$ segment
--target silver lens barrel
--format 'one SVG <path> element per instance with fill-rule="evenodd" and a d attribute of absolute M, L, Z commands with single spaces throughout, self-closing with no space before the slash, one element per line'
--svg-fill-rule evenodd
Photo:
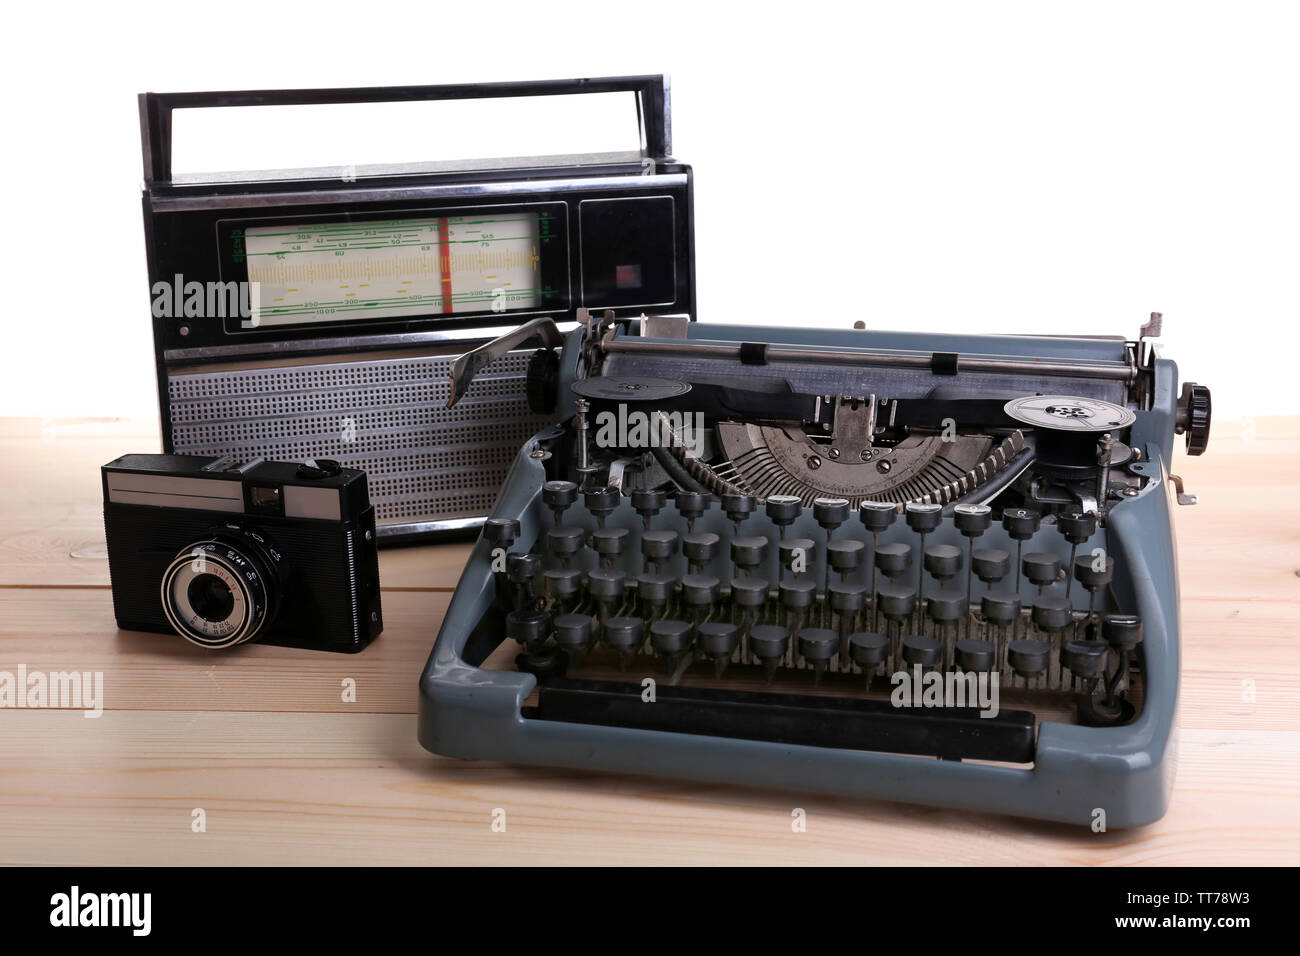
<path fill-rule="evenodd" d="M 208 540 L 196 542 L 178 553 L 164 573 L 161 582 L 160 593 L 163 610 L 170 624 L 185 639 L 201 647 L 217 649 L 231 647 L 253 639 L 269 618 L 270 605 L 275 596 L 263 562 L 258 560 L 253 552 L 224 541 Z"/>

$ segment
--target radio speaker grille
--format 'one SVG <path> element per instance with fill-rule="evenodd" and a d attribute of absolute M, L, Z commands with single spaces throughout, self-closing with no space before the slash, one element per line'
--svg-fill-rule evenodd
<path fill-rule="evenodd" d="M 390 535 L 413 523 L 486 516 L 520 447 L 549 421 L 527 409 L 524 380 L 531 351 L 515 351 L 480 371 L 466 396 L 453 409 L 446 409 L 449 369 L 456 356 L 430 356 L 213 371 L 171 372 L 168 379 L 173 450 L 177 453 L 293 461 L 327 457 L 365 471 L 380 528 Z"/>

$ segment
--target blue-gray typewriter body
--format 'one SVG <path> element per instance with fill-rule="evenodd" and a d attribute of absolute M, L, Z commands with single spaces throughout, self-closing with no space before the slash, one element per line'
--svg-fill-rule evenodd
<path fill-rule="evenodd" d="M 701 324 L 674 317 L 619 319 L 607 313 L 562 336 L 549 329 L 535 358 L 533 400 L 554 419 L 521 449 L 457 587 L 420 682 L 419 736 L 426 749 L 449 756 L 639 773 L 903 801 L 1110 827 L 1145 825 L 1165 814 L 1173 781 L 1179 674 L 1179 597 L 1171 504 L 1193 502 L 1170 471 L 1176 432 L 1199 454 L 1209 437 L 1209 393 L 1199 385 L 1178 386 L 1177 369 L 1145 338 L 990 336 Z M 519 654 L 492 656 L 506 640 Z"/>

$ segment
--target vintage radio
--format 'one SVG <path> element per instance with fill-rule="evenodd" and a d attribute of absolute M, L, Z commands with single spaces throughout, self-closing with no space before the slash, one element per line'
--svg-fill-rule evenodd
<path fill-rule="evenodd" d="M 661 75 L 480 85 L 353 89 L 141 94 L 140 101 L 145 176 L 143 202 L 163 439 L 166 452 L 250 460 L 334 459 L 367 473 L 381 540 L 449 532 L 481 524 L 520 445 L 550 418 L 543 393 L 528 401 L 529 380 L 544 381 L 552 373 L 553 353 L 513 348 L 480 372 L 472 390 L 451 407 L 448 374 L 458 356 L 527 319 L 546 317 L 565 329 L 582 306 L 632 315 L 645 311 L 694 314 L 692 170 L 671 158 L 668 82 Z M 620 93 L 639 131 L 640 148 L 623 152 L 498 160 L 194 175 L 172 173 L 175 111 L 406 103 Z"/>

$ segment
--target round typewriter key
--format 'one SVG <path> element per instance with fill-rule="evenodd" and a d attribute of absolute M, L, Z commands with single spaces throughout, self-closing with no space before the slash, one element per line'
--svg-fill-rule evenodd
<path fill-rule="evenodd" d="M 875 563 L 878 569 L 888 577 L 893 577 L 901 575 L 911 567 L 912 559 L 912 551 L 908 545 L 900 543 L 882 545 L 875 550 Z"/>
<path fill-rule="evenodd" d="M 839 498 L 817 498 L 814 502 L 814 517 L 818 524 L 829 533 L 847 521 L 850 513 L 850 504 L 848 500 Z"/>
<path fill-rule="evenodd" d="M 768 497 L 766 503 L 766 514 L 772 522 L 782 527 L 792 524 L 800 515 L 802 508 L 802 501 L 798 497 L 786 495 L 774 495 Z"/>
<path fill-rule="evenodd" d="M 1033 584 L 1042 587 L 1054 583 L 1060 575 L 1062 564 L 1060 558 L 1053 554 L 1036 552 L 1023 555 L 1022 562 L 1023 575 Z"/>
<path fill-rule="evenodd" d="M 916 502 L 910 502 L 906 504 L 905 517 L 908 526 L 915 532 L 919 534 L 926 534 L 938 528 L 942 520 L 942 505 Z"/>
<path fill-rule="evenodd" d="M 566 649 L 583 649 L 589 644 L 592 634 L 592 620 L 589 616 L 580 614 L 563 614 L 554 619 L 554 637 L 557 644 Z"/>
<path fill-rule="evenodd" d="M 1081 544 L 1095 533 L 1097 522 L 1096 516 L 1088 512 L 1066 512 L 1058 515 L 1056 520 L 1058 530 L 1070 544 Z"/>
<path fill-rule="evenodd" d="M 697 641 L 698 646 L 703 653 L 711 657 L 722 657 L 729 656 L 737 646 L 738 638 L 738 630 L 736 626 L 722 622 L 707 622 L 699 626 Z"/>
<path fill-rule="evenodd" d="M 676 580 L 671 576 L 647 573 L 637 576 L 637 588 L 640 599 L 651 604 L 661 604 L 666 603 L 672 593 Z"/>
<path fill-rule="evenodd" d="M 886 530 L 892 525 L 898 514 L 897 505 L 891 503 L 867 500 L 861 503 L 859 509 L 859 517 L 866 530 L 877 534 Z"/>
<path fill-rule="evenodd" d="M 582 528 L 567 526 L 550 529 L 547 533 L 547 546 L 550 554 L 560 558 L 566 558 L 578 552 L 583 546 L 585 534 Z"/>
<path fill-rule="evenodd" d="M 955 645 L 955 660 L 963 671 L 980 672 L 986 672 L 992 668 L 995 655 L 995 647 L 990 641 L 967 639 L 957 641 Z"/>
<path fill-rule="evenodd" d="M 769 584 L 765 579 L 757 577 L 735 578 L 731 584 L 731 597 L 736 604 L 742 607 L 757 607 L 763 605 L 769 597 Z"/>
<path fill-rule="evenodd" d="M 1031 615 L 1034 623 L 1038 628 L 1049 631 L 1057 631 L 1065 628 L 1072 620 L 1071 606 L 1068 600 L 1059 596 L 1050 595 L 1038 597 L 1033 603 Z"/>
<path fill-rule="evenodd" d="M 669 530 L 662 530 L 658 531 L 646 531 L 641 536 L 641 550 L 644 556 L 653 561 L 661 561 L 672 557 L 676 550 L 678 538 L 677 532 Z"/>
<path fill-rule="evenodd" d="M 570 598 L 577 594 L 580 588 L 583 574 L 581 570 L 576 568 L 550 569 L 544 572 L 544 577 L 546 592 L 552 599 L 561 600 Z"/>
<path fill-rule="evenodd" d="M 506 626 L 507 636 L 526 646 L 535 644 L 545 639 L 550 632 L 551 616 L 544 612 L 524 612 L 514 611 L 507 615 Z"/>
<path fill-rule="evenodd" d="M 682 653 L 689 646 L 691 638 L 691 625 L 685 621 L 675 620 L 659 620 L 650 625 L 650 638 L 653 648 L 659 653 L 669 655 Z"/>
<path fill-rule="evenodd" d="M 643 623 L 640 618 L 630 617 L 612 617 L 604 623 L 602 630 L 602 640 L 607 646 L 620 651 L 635 651 L 643 641 Z"/>
<path fill-rule="evenodd" d="M 1061 662 L 1076 676 L 1085 680 L 1094 680 L 1104 674 L 1109 650 L 1107 645 L 1100 641 L 1076 641 L 1066 641 L 1061 650 Z"/>
<path fill-rule="evenodd" d="M 889 641 L 884 635 L 870 632 L 857 632 L 849 636 L 849 653 L 853 661 L 865 669 L 872 669 L 884 661 L 888 651 Z"/>
<path fill-rule="evenodd" d="M 831 608 L 836 612 L 842 614 L 852 614 L 861 610 L 865 606 L 866 588 L 862 585 L 855 583 L 835 583 L 829 587 L 829 600 Z"/>
<path fill-rule="evenodd" d="M 578 493 L 577 485 L 573 481 L 561 480 L 547 481 L 542 488 L 542 496 L 544 503 L 556 513 L 557 522 L 561 513 L 576 502 Z"/>
<path fill-rule="evenodd" d="M 591 540 L 594 550 L 601 556 L 610 558 L 619 556 L 623 552 L 629 532 L 623 528 L 600 528 L 592 533 Z"/>
<path fill-rule="evenodd" d="M 879 586 L 877 590 L 877 598 L 879 610 L 889 619 L 895 621 L 904 619 L 915 610 L 917 598 L 916 590 L 911 586 L 893 583 L 886 583 Z"/>
<path fill-rule="evenodd" d="M 785 655 L 789 644 L 789 632 L 785 627 L 774 625 L 760 625 L 751 630 L 748 641 L 749 650 L 758 658 L 763 661 L 779 659 Z"/>
<path fill-rule="evenodd" d="M 860 541 L 850 539 L 831 541 L 827 549 L 827 555 L 831 568 L 840 573 L 846 573 L 854 570 L 861 566 L 865 549 L 864 544 Z"/>
<path fill-rule="evenodd" d="M 530 583 L 542 571 L 542 563 L 539 555 L 531 553 L 513 553 L 507 556 L 507 572 L 511 581 L 517 584 Z"/>
<path fill-rule="evenodd" d="M 707 606 L 717 602 L 720 595 L 720 583 L 718 578 L 705 575 L 687 575 L 682 580 L 682 596 L 686 604 L 695 607 Z"/>
<path fill-rule="evenodd" d="M 1114 561 L 1108 557 L 1102 558 L 1089 554 L 1084 554 L 1077 557 L 1074 564 L 1074 577 L 1089 591 L 1099 590 L 1109 584 L 1113 575 Z"/>
<path fill-rule="evenodd" d="M 942 651 L 942 643 L 937 639 L 932 637 L 919 635 L 910 635 L 903 638 L 901 644 L 902 655 L 907 664 L 928 667 L 932 666 L 938 662 Z"/>
<path fill-rule="evenodd" d="M 931 620 L 940 623 L 948 623 L 959 620 L 965 612 L 966 602 L 965 594 L 952 591 L 941 590 L 937 593 L 928 595 L 926 599 L 926 613 Z"/>
<path fill-rule="evenodd" d="M 647 521 L 658 513 L 666 505 L 666 496 L 664 492 L 659 490 L 639 490 L 633 492 L 631 496 L 633 508 Z"/>
<path fill-rule="evenodd" d="M 940 544 L 927 547 L 924 554 L 924 568 L 935 577 L 941 580 L 953 577 L 963 568 L 963 554 L 956 546 Z"/>
<path fill-rule="evenodd" d="M 981 581 L 987 585 L 1001 581 L 1011 571 L 1011 558 L 1008 552 L 1000 549 L 979 549 L 974 552 L 972 559 L 972 568 Z"/>
<path fill-rule="evenodd" d="M 587 578 L 589 592 L 594 599 L 601 601 L 610 601 L 618 599 L 623 595 L 625 576 L 622 571 L 603 569 L 590 571 Z"/>
<path fill-rule="evenodd" d="M 768 539 L 764 537 L 741 537 L 732 539 L 730 547 L 731 559 L 733 563 L 742 568 L 754 568 L 760 566 L 766 561 L 768 552 Z"/>
<path fill-rule="evenodd" d="M 811 539 L 803 538 L 791 538 L 782 540 L 778 544 L 778 550 L 780 561 L 783 567 L 797 574 L 811 571 L 816 561 L 816 544 Z"/>
<path fill-rule="evenodd" d="M 700 492 L 680 491 L 676 494 L 675 501 L 676 507 L 682 517 L 689 521 L 697 519 L 704 514 L 710 503 L 710 495 Z"/>
<path fill-rule="evenodd" d="M 485 539 L 494 544 L 507 548 L 517 539 L 520 533 L 520 525 L 518 520 L 510 518 L 488 518 L 484 523 L 482 532 Z"/>
<path fill-rule="evenodd" d="M 999 625 L 1006 625 L 1014 622 L 1020 617 L 1021 603 L 1018 595 L 1011 592 L 1001 591 L 991 592 L 984 594 L 981 601 L 981 616 L 985 621 Z"/>
<path fill-rule="evenodd" d="M 1039 529 L 1041 518 L 1039 512 L 1031 509 L 1018 509 L 1006 509 L 1003 514 L 1002 525 L 1012 540 L 1023 541 L 1030 539 Z"/>
<path fill-rule="evenodd" d="M 724 511 L 733 522 L 740 523 L 756 509 L 756 500 L 754 496 L 749 494 L 723 494 L 720 499 Z"/>
<path fill-rule="evenodd" d="M 707 563 L 715 558 L 718 552 L 720 540 L 718 535 L 708 532 L 700 532 L 686 535 L 682 540 L 682 549 L 689 562 L 697 564 Z"/>
<path fill-rule="evenodd" d="M 1140 617 L 1135 615 L 1117 614 L 1111 614 L 1106 616 L 1103 622 L 1103 635 L 1107 643 L 1117 648 L 1124 649 L 1130 649 L 1137 646 L 1142 640 L 1142 625 Z"/>
<path fill-rule="evenodd" d="M 991 527 L 992 519 L 991 509 L 988 505 L 976 504 L 959 504 L 954 507 L 954 523 L 958 530 L 966 537 L 973 538 L 981 535 Z"/>
<path fill-rule="evenodd" d="M 778 587 L 781 602 L 783 606 L 790 610 L 803 610 L 811 606 L 815 597 L 816 589 L 816 583 L 810 580 L 799 580 L 793 581 L 781 582 Z"/>
<path fill-rule="evenodd" d="M 607 516 L 614 512 L 620 502 L 620 493 L 615 489 L 606 487 L 584 493 L 584 504 L 588 512 L 602 520 Z"/>
<path fill-rule="evenodd" d="M 839 640 L 838 635 L 832 630 L 820 628 L 807 628 L 800 631 L 798 642 L 799 650 L 802 657 L 809 661 L 827 661 L 838 651 Z"/>
<path fill-rule="evenodd" d="M 1008 661 L 1017 674 L 1027 679 L 1032 678 L 1046 669 L 1050 655 L 1050 646 L 1046 642 L 1033 640 L 1014 640 L 1007 645 Z"/>

